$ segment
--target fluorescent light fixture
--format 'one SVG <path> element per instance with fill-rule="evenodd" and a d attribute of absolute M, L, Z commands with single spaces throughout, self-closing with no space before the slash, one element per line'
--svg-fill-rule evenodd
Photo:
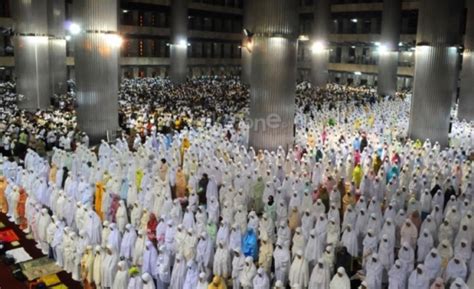
<path fill-rule="evenodd" d="M 128 13 L 130 11 L 125 9 L 121 11 L 124 13 Z"/>
<path fill-rule="evenodd" d="M 378 45 L 377 51 L 380 53 L 385 53 L 389 51 L 388 47 L 386 46 L 388 45 L 382 44 L 379 47 Z"/>
<path fill-rule="evenodd" d="M 401 42 L 399 42 L 398 46 L 401 47 L 403 46 L 403 43 Z"/>
<path fill-rule="evenodd" d="M 374 42 L 375 47 L 376 46 L 380 46 L 381 45 L 380 42 Z"/>
<path fill-rule="evenodd" d="M 357 47 L 355 46 L 351 46 L 351 48 L 355 49 Z"/>
<path fill-rule="evenodd" d="M 114 47 L 119 47 L 121 46 L 123 42 L 123 38 L 119 35 L 115 34 L 106 34 L 106 40 L 108 44 Z"/>
<path fill-rule="evenodd" d="M 324 42 L 320 41 L 315 41 L 312 45 L 310 50 L 314 53 L 321 52 L 325 50 L 326 48 Z"/>
<path fill-rule="evenodd" d="M 298 38 L 299 41 L 304 41 L 302 42 L 306 41 L 309 41 L 309 37 L 306 35 L 300 35 Z"/>
<path fill-rule="evenodd" d="M 353 18 L 352 20 L 351 18 L 351 22 L 356 23 L 358 22 L 358 19 L 357 18 Z"/>
<path fill-rule="evenodd" d="M 355 75 L 361 75 L 363 74 L 359 71 L 355 71 L 354 74 Z"/>
<path fill-rule="evenodd" d="M 70 41 L 71 39 L 71 35 L 66 35 L 65 38 L 66 41 Z"/>
<path fill-rule="evenodd" d="M 72 35 L 76 35 L 80 33 L 81 32 L 81 28 L 80 25 L 79 25 L 75 23 L 71 23 L 69 26 L 68 31 L 69 29 L 69 31 Z"/>

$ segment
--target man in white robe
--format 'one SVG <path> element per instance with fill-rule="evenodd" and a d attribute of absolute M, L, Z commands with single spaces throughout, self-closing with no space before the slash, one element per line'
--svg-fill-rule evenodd
<path fill-rule="evenodd" d="M 274 262 L 275 274 L 275 278 L 276 280 L 280 280 L 283 284 L 285 287 L 288 281 L 288 275 L 290 270 L 291 262 L 291 256 L 289 251 L 287 247 L 282 244 L 284 243 L 278 242 L 277 241 L 276 247 L 273 254 Z"/>
<path fill-rule="evenodd" d="M 378 256 L 375 252 L 370 259 L 368 261 L 366 265 L 366 281 L 368 285 L 368 288 L 375 289 L 382 289 L 383 267 L 383 266 L 380 261 Z"/>
<path fill-rule="evenodd" d="M 156 278 L 157 274 L 157 269 L 156 267 L 158 255 L 155 247 L 151 241 L 147 240 L 146 239 L 145 248 L 145 249 L 143 253 L 143 261 L 141 273 L 148 273 L 155 278 Z"/>
<path fill-rule="evenodd" d="M 155 289 L 155 285 L 152 276 L 148 273 L 144 273 L 142 276 L 142 281 L 143 285 L 142 289 Z"/>
<path fill-rule="evenodd" d="M 119 258 L 118 259 L 118 255 L 119 254 L 114 251 L 114 247 L 110 246 L 107 246 L 106 250 L 106 254 L 103 259 L 102 261 L 101 274 L 101 282 L 102 288 L 107 289 L 112 288 L 112 287 L 117 270 L 117 266 Z"/>
<path fill-rule="evenodd" d="M 329 289 L 351 289 L 350 280 L 346 273 L 345 269 L 341 267 L 337 268 L 337 272 L 332 279 L 329 285 Z"/>
<path fill-rule="evenodd" d="M 426 257 L 424 263 L 426 273 L 428 276 L 431 282 L 437 278 L 441 275 L 442 264 L 442 260 L 438 253 L 438 250 L 434 247 Z"/>
<path fill-rule="evenodd" d="M 170 286 L 169 289 L 182 289 L 184 285 L 184 283 L 186 276 L 187 266 L 185 258 L 182 255 L 178 254 L 175 259 L 174 265 L 172 271 L 170 282 Z"/>
<path fill-rule="evenodd" d="M 239 278 L 240 282 L 241 288 L 246 289 L 251 289 L 253 286 L 253 280 L 257 272 L 257 270 L 252 257 L 247 257 L 245 260 L 245 264 Z"/>
<path fill-rule="evenodd" d="M 234 256 L 232 262 L 232 272 L 231 276 L 232 280 L 232 288 L 236 289 L 240 289 L 240 282 L 239 278 L 241 273 L 244 268 L 245 264 L 245 258 L 242 254 L 240 250 L 241 249 L 237 249 L 235 250 L 234 251 Z"/>
<path fill-rule="evenodd" d="M 127 263 L 124 261 L 120 261 L 117 266 L 117 272 L 115 276 L 113 284 L 112 289 L 127 289 L 128 285 L 129 276 Z"/>
<path fill-rule="evenodd" d="M 127 224 L 125 227 L 125 231 L 122 240 L 120 248 L 120 252 L 119 256 L 124 259 L 127 260 L 131 260 L 132 258 L 132 254 L 137 236 L 136 231 L 131 224 Z"/>
<path fill-rule="evenodd" d="M 312 271 L 311 276 L 309 283 L 309 287 L 307 288 L 316 289 L 329 289 L 330 277 L 329 267 L 325 266 L 324 262 L 321 258 L 317 263 Z"/>
<path fill-rule="evenodd" d="M 467 266 L 466 265 L 461 257 L 456 256 L 449 261 L 445 272 L 444 280 L 448 283 L 454 282 L 453 281 L 457 278 L 461 278 L 462 280 L 466 280 L 468 272 Z"/>
<path fill-rule="evenodd" d="M 267 274 L 263 268 L 259 268 L 253 280 L 253 289 L 270 289 L 270 282 L 269 278 Z"/>
<path fill-rule="evenodd" d="M 49 247 L 47 241 L 47 231 L 48 227 L 51 222 L 51 218 L 49 214 L 48 213 L 47 209 L 43 208 L 42 210 L 41 208 L 41 214 L 39 218 L 38 225 L 38 239 L 43 254 L 47 255 Z"/>
<path fill-rule="evenodd" d="M 157 277 L 157 289 L 167 289 L 170 283 L 171 279 L 171 255 L 166 247 L 167 246 L 162 245 L 159 249 L 159 253 L 156 264 L 158 276 Z"/>
<path fill-rule="evenodd" d="M 218 245 L 214 258 L 213 271 L 214 275 L 216 275 L 226 279 L 231 276 L 231 267 L 232 263 L 229 251 L 229 249 L 225 247 L 224 243 L 220 242 Z"/>
<path fill-rule="evenodd" d="M 407 281 L 408 276 L 407 275 L 406 271 L 403 267 L 401 261 L 397 260 L 388 273 L 388 282 L 389 286 L 388 289 L 406 289 Z"/>
<path fill-rule="evenodd" d="M 309 281 L 309 271 L 308 264 L 304 258 L 303 253 L 300 249 L 299 251 L 297 251 L 294 259 L 291 265 L 289 275 L 289 282 L 291 287 L 296 287 L 296 285 L 302 286 L 300 287 L 305 289 L 308 285 Z"/>
<path fill-rule="evenodd" d="M 424 270 L 424 266 L 420 264 L 417 267 L 410 275 L 408 282 L 408 286 L 407 289 L 428 289 L 430 284 L 429 279 L 429 278 Z"/>

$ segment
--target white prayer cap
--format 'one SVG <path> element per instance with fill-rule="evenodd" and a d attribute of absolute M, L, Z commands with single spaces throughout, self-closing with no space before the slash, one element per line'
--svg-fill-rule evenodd
<path fill-rule="evenodd" d="M 146 282 L 150 282 L 152 279 L 149 273 L 144 273 L 142 276 L 142 280 Z"/>
<path fill-rule="evenodd" d="M 302 250 L 298 250 L 296 253 L 296 255 L 301 256 L 299 257 L 303 256 L 303 251 Z"/>
<path fill-rule="evenodd" d="M 341 274 L 345 274 L 346 273 L 344 268 L 343 267 L 339 267 L 337 270 L 337 273 Z"/>

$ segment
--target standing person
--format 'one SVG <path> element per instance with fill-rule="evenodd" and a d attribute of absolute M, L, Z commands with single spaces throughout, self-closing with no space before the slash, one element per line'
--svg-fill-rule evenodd
<path fill-rule="evenodd" d="M 344 268 L 341 267 L 337 269 L 337 272 L 334 276 L 330 283 L 329 288 L 330 289 L 351 289 L 350 280 L 346 273 Z"/>
<path fill-rule="evenodd" d="M 208 174 L 204 173 L 198 183 L 198 190 L 199 204 L 202 205 L 206 205 L 207 203 L 206 192 L 207 194 L 207 186 L 209 182 Z"/>
<path fill-rule="evenodd" d="M 301 286 L 298 288 L 306 288 L 308 287 L 309 279 L 309 271 L 308 264 L 304 258 L 303 253 L 300 249 L 296 254 L 296 255 L 290 268 L 289 278 L 290 286 L 293 287 L 298 287 L 295 285 L 297 285 Z"/>

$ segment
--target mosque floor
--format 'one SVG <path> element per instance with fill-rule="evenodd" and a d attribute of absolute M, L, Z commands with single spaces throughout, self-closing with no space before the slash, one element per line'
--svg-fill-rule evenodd
<path fill-rule="evenodd" d="M 6 215 L 0 213 L 0 222 L 4 224 L 6 228 L 12 229 L 16 234 L 19 238 L 20 245 L 14 248 L 23 247 L 33 259 L 44 257 L 44 256 L 40 250 L 35 247 L 36 243 L 32 240 L 27 239 L 25 233 L 20 230 L 18 226 L 14 224 L 9 221 Z M 11 268 L 3 262 L 0 262 L 0 289 L 30 289 L 28 282 L 21 282 L 16 279 L 13 275 Z M 57 275 L 62 283 L 69 289 L 81 289 L 84 287 L 78 282 L 72 280 L 71 275 L 64 271 L 60 271 Z M 6 250 L 13 248 L 10 244 L 6 244 Z M 48 287 L 53 289 L 54 287 Z M 58 287 L 61 288 L 66 288 L 64 287 Z"/>

